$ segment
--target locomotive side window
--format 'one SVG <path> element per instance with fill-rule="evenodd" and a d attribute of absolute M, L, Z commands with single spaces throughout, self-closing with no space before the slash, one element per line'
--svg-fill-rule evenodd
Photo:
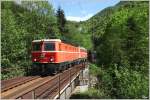
<path fill-rule="evenodd" d="M 44 50 L 47 51 L 54 51 L 55 49 L 55 44 L 53 43 L 44 43 Z"/>
<path fill-rule="evenodd" d="M 33 43 L 33 51 L 40 51 L 41 49 L 40 42 L 35 43 L 37 42 Z"/>
<path fill-rule="evenodd" d="M 59 46 L 59 51 L 62 51 L 61 47 L 62 48 L 61 44 L 60 43 Z"/>

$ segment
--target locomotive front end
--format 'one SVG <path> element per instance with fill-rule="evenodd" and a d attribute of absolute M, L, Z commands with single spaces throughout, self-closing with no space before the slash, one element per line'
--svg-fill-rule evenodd
<path fill-rule="evenodd" d="M 57 43 L 50 41 L 43 41 L 45 40 L 41 41 L 43 40 L 39 41 L 41 40 L 37 41 L 39 40 L 34 40 L 32 43 L 32 62 L 35 63 L 55 63 L 56 59 L 55 58 L 56 56 L 55 51 L 55 46 L 56 48 L 55 44 Z"/>

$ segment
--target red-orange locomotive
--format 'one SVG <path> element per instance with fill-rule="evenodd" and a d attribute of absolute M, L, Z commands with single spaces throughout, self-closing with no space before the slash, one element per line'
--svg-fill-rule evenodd
<path fill-rule="evenodd" d="M 82 63 L 87 61 L 87 50 L 84 48 L 71 45 L 72 44 L 65 43 L 59 39 L 44 39 L 40 40 L 36 40 L 32 41 L 32 60 L 34 67 L 33 65 L 33 70 L 36 70 L 36 72 L 44 72 L 45 74 L 50 73 L 56 73 L 62 70 L 67 69 L 67 68 L 72 66 L 76 64 Z"/>

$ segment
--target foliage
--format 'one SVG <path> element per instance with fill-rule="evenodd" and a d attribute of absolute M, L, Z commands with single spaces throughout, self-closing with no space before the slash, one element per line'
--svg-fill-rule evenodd
<path fill-rule="evenodd" d="M 148 12 L 148 2 L 128 2 L 122 1 L 114 7 L 110 7 L 105 9 L 96 15 L 86 22 L 86 25 L 88 25 L 89 29 L 88 31 L 93 33 L 93 41 L 94 49 L 96 50 L 97 54 L 97 66 L 101 66 L 99 70 L 102 70 L 97 74 L 99 82 L 95 88 L 99 89 L 104 90 L 105 95 L 111 96 L 109 97 L 111 98 L 144 98 L 148 98 L 148 91 L 149 93 L 148 84 L 149 80 L 148 79 Z M 95 66 L 91 66 L 94 68 L 92 69 L 95 73 Z M 108 97 L 103 97 L 106 98 Z"/>
<path fill-rule="evenodd" d="M 105 88 L 104 89 L 106 94 L 111 96 L 111 98 L 126 98 L 130 99 L 137 98 L 146 98 L 144 97 L 148 98 L 148 87 L 147 89 L 148 83 L 148 78 L 147 76 L 143 76 L 140 72 L 135 71 L 131 69 L 129 69 L 126 67 L 120 66 L 119 69 L 117 65 L 114 65 L 112 66 L 108 69 L 107 68 L 107 72 L 105 69 L 101 69 L 103 70 L 103 73 L 100 74 L 98 78 L 101 83 L 100 85 L 99 83 L 99 87 Z"/>
<path fill-rule="evenodd" d="M 96 66 L 98 65 L 93 64 L 89 64 L 89 72 L 90 70 L 89 74 L 94 76 L 98 76 L 100 72 L 101 74 L 102 72 L 99 67 Z"/>
<path fill-rule="evenodd" d="M 67 33 L 62 36 L 65 37 L 65 40 L 71 43 L 75 44 L 79 46 L 81 46 L 87 49 L 92 49 L 92 45 L 91 34 L 87 32 L 86 26 L 83 25 L 85 24 L 74 22 L 68 21 L 66 24 Z"/>
<path fill-rule="evenodd" d="M 17 67 L 13 68 L 10 70 L 4 71 L 3 70 L 1 79 L 3 80 L 6 79 L 4 80 L 8 79 L 20 76 L 24 76 L 26 73 L 25 74 L 25 69 L 15 68 Z"/>
<path fill-rule="evenodd" d="M 117 66 L 117 64 L 111 65 L 111 67 L 107 68 L 107 70 L 106 71 L 105 67 L 97 67 L 97 65 L 93 65 L 93 63 L 90 68 L 91 75 L 97 76 L 98 82 L 94 88 L 89 88 L 89 90 L 85 92 L 81 93 L 77 93 L 72 95 L 71 98 L 78 99 L 88 99 L 86 98 L 95 99 L 99 99 L 103 98 L 107 99 L 110 98 L 129 99 L 133 99 L 144 98 L 144 99 L 148 98 L 149 89 L 148 88 L 148 82 L 149 80 L 147 76 L 148 76 L 148 74 L 144 76 L 143 73 L 143 72 L 134 71 L 133 69 L 129 68 L 126 66 Z"/>
<path fill-rule="evenodd" d="M 56 14 L 57 18 L 57 22 L 59 31 L 62 33 L 66 32 L 65 31 L 65 27 L 66 21 L 64 13 L 64 11 L 59 7 Z"/>
<path fill-rule="evenodd" d="M 2 28 L 1 33 L 1 47 L 2 47 L 1 51 L 2 61 L 1 66 L 2 64 L 2 69 L 13 68 L 17 69 L 22 76 L 23 72 L 25 76 L 26 73 L 21 70 L 23 69 L 25 72 L 26 67 L 30 67 L 31 65 L 31 44 L 32 40 L 37 39 L 50 38 L 54 36 L 54 35 L 58 37 L 59 37 L 58 29 L 57 28 L 56 19 L 52 6 L 47 2 L 40 1 L 38 2 L 29 1 L 25 1 L 20 4 L 18 4 L 14 1 L 2 1 L 2 13 L 1 20 L 2 18 L 1 24 Z M 3 72 L 2 73 L 2 79 L 11 77 L 19 75 L 19 74 L 13 75 L 15 74 L 15 70 L 9 70 L 11 71 Z M 48 28 L 51 27 L 51 29 Z M 3 76 L 4 74 L 4 78 Z"/>
<path fill-rule="evenodd" d="M 86 48 L 91 48 L 92 43 L 91 42 L 89 33 L 87 36 L 85 29 L 79 29 L 81 28 L 80 23 L 73 22 L 69 21 L 66 21 L 65 16 L 65 15 L 62 9 L 58 9 L 56 15 L 53 8 L 51 4 L 48 3 L 48 1 L 21 1 L 21 3 L 18 3 L 14 1 L 2 1 L 2 7 L 1 14 L 2 12 L 1 20 L 2 18 L 1 24 L 2 28 L 1 33 L 1 44 L 2 48 L 1 51 L 2 61 L 1 59 L 2 70 L 9 69 L 10 69 L 10 71 L 4 72 L 2 72 L 2 79 L 9 78 L 10 76 L 10 78 L 17 75 L 19 76 L 19 74 L 14 75 L 15 71 L 16 70 L 11 70 L 11 68 L 16 69 L 21 72 L 26 76 L 27 72 L 22 72 L 22 68 L 25 71 L 29 68 L 31 67 L 31 44 L 32 40 L 39 39 L 59 38 L 63 40 L 67 41 L 70 43 L 77 44 Z"/>
<path fill-rule="evenodd" d="M 147 63 L 148 57 L 148 6 L 147 2 L 136 2 L 138 3 L 132 2 L 134 3 L 130 2 L 129 3 L 125 3 L 126 7 L 122 6 L 116 6 L 112 8 L 107 9 L 101 12 L 92 18 L 89 22 L 91 24 L 96 22 L 99 22 L 91 26 L 91 32 L 93 32 L 92 28 L 94 28 L 94 33 L 93 41 L 95 49 L 97 52 L 98 57 L 99 55 L 98 63 L 106 66 L 111 64 L 112 63 L 122 64 L 126 62 L 127 61 L 132 65 L 136 65 L 149 64 Z M 123 6 L 124 3 L 119 3 Z M 130 6 L 131 5 L 134 7 L 130 8 Z M 100 18 L 100 22 L 96 21 L 99 20 Z M 100 25 L 102 24 L 106 26 L 104 26 Z M 109 14 L 109 16 L 106 15 Z"/>
<path fill-rule="evenodd" d="M 99 82 L 94 89 L 90 89 L 87 93 L 78 94 L 80 98 L 144 98 L 148 98 L 148 91 L 149 93 L 148 84 L 148 39 L 148 21 L 149 9 L 148 1 L 140 1 L 136 2 L 132 1 L 122 1 L 113 7 L 109 7 L 98 13 L 88 20 L 84 22 L 78 22 L 80 23 L 65 20 L 65 15 L 62 9 L 59 9 L 56 15 L 52 6 L 46 1 L 22 1 L 20 5 L 12 1 L 2 1 L 1 6 L 2 10 L 1 23 L 2 28 L 1 31 L 1 53 L 2 59 L 1 61 L 2 69 L 13 68 L 13 70 L 7 71 L 2 72 L 2 79 L 5 79 L 17 76 L 21 76 L 27 74 L 26 69 L 30 68 L 31 64 L 31 44 L 32 40 L 36 39 L 51 38 L 59 38 L 73 44 L 79 45 L 84 47 L 88 49 L 95 50 L 97 54 L 97 64 L 90 64 L 90 73 L 95 76 L 97 76 Z"/>
<path fill-rule="evenodd" d="M 76 94 L 71 95 L 70 99 L 103 99 L 105 94 L 104 95 L 103 91 L 99 91 L 99 90 L 93 88 L 89 88 L 88 91 L 84 92 L 74 93 Z M 106 96 L 105 95 L 105 97 L 106 97 Z"/>

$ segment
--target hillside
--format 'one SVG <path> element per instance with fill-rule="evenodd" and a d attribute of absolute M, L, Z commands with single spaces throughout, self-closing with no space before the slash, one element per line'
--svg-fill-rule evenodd
<path fill-rule="evenodd" d="M 140 2 L 126 1 L 122 1 L 116 5 L 112 7 L 107 8 L 100 12 L 95 15 L 87 21 L 83 22 L 83 26 L 86 26 L 88 30 L 88 33 L 91 33 L 93 45 L 93 48 L 96 52 L 97 61 L 96 63 L 97 69 L 96 69 L 94 64 L 92 69 L 97 73 L 97 76 L 100 82 L 96 88 L 97 89 L 92 92 L 97 96 L 90 98 L 141 98 L 148 97 L 148 90 L 149 92 L 148 85 L 148 60 L 149 56 L 148 49 L 148 43 L 149 37 L 148 32 L 149 8 L 148 2 Z M 100 94 L 98 95 L 95 94 Z"/>
<path fill-rule="evenodd" d="M 130 43 L 127 42 L 127 40 L 130 42 L 139 42 L 132 45 L 134 45 L 138 48 L 135 49 L 146 48 L 142 51 L 148 52 L 148 11 L 148 2 L 121 2 L 118 4 L 114 7 L 110 7 L 105 9 L 99 13 L 94 16 L 86 22 L 85 23 L 88 27 L 89 30 L 88 31 L 94 35 L 93 37 L 94 47 L 95 50 L 98 49 L 98 51 L 103 51 L 98 48 L 100 44 L 102 46 L 103 46 L 101 42 L 105 42 L 103 41 L 104 39 L 106 43 L 107 38 L 109 38 L 109 41 L 107 41 L 108 44 L 111 40 L 111 43 L 107 45 L 110 46 L 111 44 L 115 44 L 115 42 L 115 41 L 121 43 L 116 46 L 119 47 L 119 45 L 124 47 L 124 50 L 129 48 L 124 46 Z M 107 53 L 103 53 L 99 55 L 106 54 Z M 129 40 L 129 38 L 132 38 L 132 40 Z M 145 47 L 140 47 L 140 46 L 144 46 Z M 104 55 L 105 57 L 107 56 L 105 55 Z M 102 61 L 103 63 L 105 62 L 103 61 Z M 119 39 L 121 40 L 116 40 Z M 144 45 L 139 45 L 142 44 Z M 103 59 L 102 57 L 101 60 Z M 112 43 L 113 41 L 114 43 Z M 108 58 L 110 58 L 109 56 Z M 140 40 L 142 41 L 139 41 Z"/>
<path fill-rule="evenodd" d="M 1 25 L 2 28 L 1 33 L 1 54 L 2 61 L 1 59 L 2 73 L 2 79 L 12 78 L 13 77 L 25 75 L 27 74 L 27 69 L 31 67 L 31 44 L 32 40 L 37 39 L 49 38 L 55 36 L 55 37 L 59 37 L 60 35 L 58 31 L 57 24 L 56 16 L 55 15 L 54 10 L 51 5 L 47 2 L 22 2 L 22 4 L 17 4 L 16 2 L 10 1 L 4 1 L 0 4 L 2 5 L 1 12 L 2 13 L 1 20 L 2 18 Z M 48 12 L 44 13 L 40 10 L 43 9 L 48 10 Z"/>
<path fill-rule="evenodd" d="M 47 2 L 43 1 L 35 2 L 29 2 L 25 1 L 21 4 L 11 1 L 3 1 L 1 4 L 2 21 L 1 22 L 2 29 L 1 30 L 1 56 L 2 79 L 6 79 L 14 77 L 23 76 L 27 75 L 27 70 L 31 68 L 31 44 L 32 40 L 36 39 L 51 38 L 59 38 L 68 42 L 82 46 L 89 50 L 96 51 L 96 64 L 90 64 L 90 70 L 98 80 L 99 83 L 96 86 L 85 93 L 81 94 L 77 98 L 87 97 L 92 99 L 109 98 L 115 98 L 119 99 L 124 98 L 130 99 L 143 98 L 148 98 L 149 92 L 148 84 L 149 80 L 148 74 L 148 70 L 149 48 L 148 50 L 149 32 L 148 24 L 149 16 L 149 6 L 148 1 L 122 1 L 115 5 L 116 6 L 106 8 L 98 13 L 88 20 L 82 22 L 64 21 L 63 29 L 60 25 L 57 15 L 54 11 L 53 6 Z M 59 29 L 62 28 L 62 30 Z"/>
<path fill-rule="evenodd" d="M 87 35 L 87 31 L 84 29 L 80 27 L 79 23 L 75 22 L 67 21 L 66 22 L 63 28 L 64 28 L 62 33 L 59 29 L 59 24 L 58 19 L 52 5 L 45 1 L 41 1 L 37 2 L 31 1 L 28 2 L 23 0 L 21 4 L 19 4 L 14 1 L 3 1 L 2 4 L 2 13 L 1 20 L 2 18 L 1 24 L 2 28 L 1 35 L 1 44 L 2 50 L 1 48 L 2 58 L 1 62 L 2 70 L 2 79 L 6 79 L 14 77 L 26 75 L 27 74 L 27 70 L 30 69 L 32 64 L 31 59 L 31 44 L 32 40 L 39 39 L 48 38 L 59 38 L 64 41 L 90 49 L 92 48 L 92 44 L 90 35 Z M 48 11 L 46 12 L 43 11 Z"/>

